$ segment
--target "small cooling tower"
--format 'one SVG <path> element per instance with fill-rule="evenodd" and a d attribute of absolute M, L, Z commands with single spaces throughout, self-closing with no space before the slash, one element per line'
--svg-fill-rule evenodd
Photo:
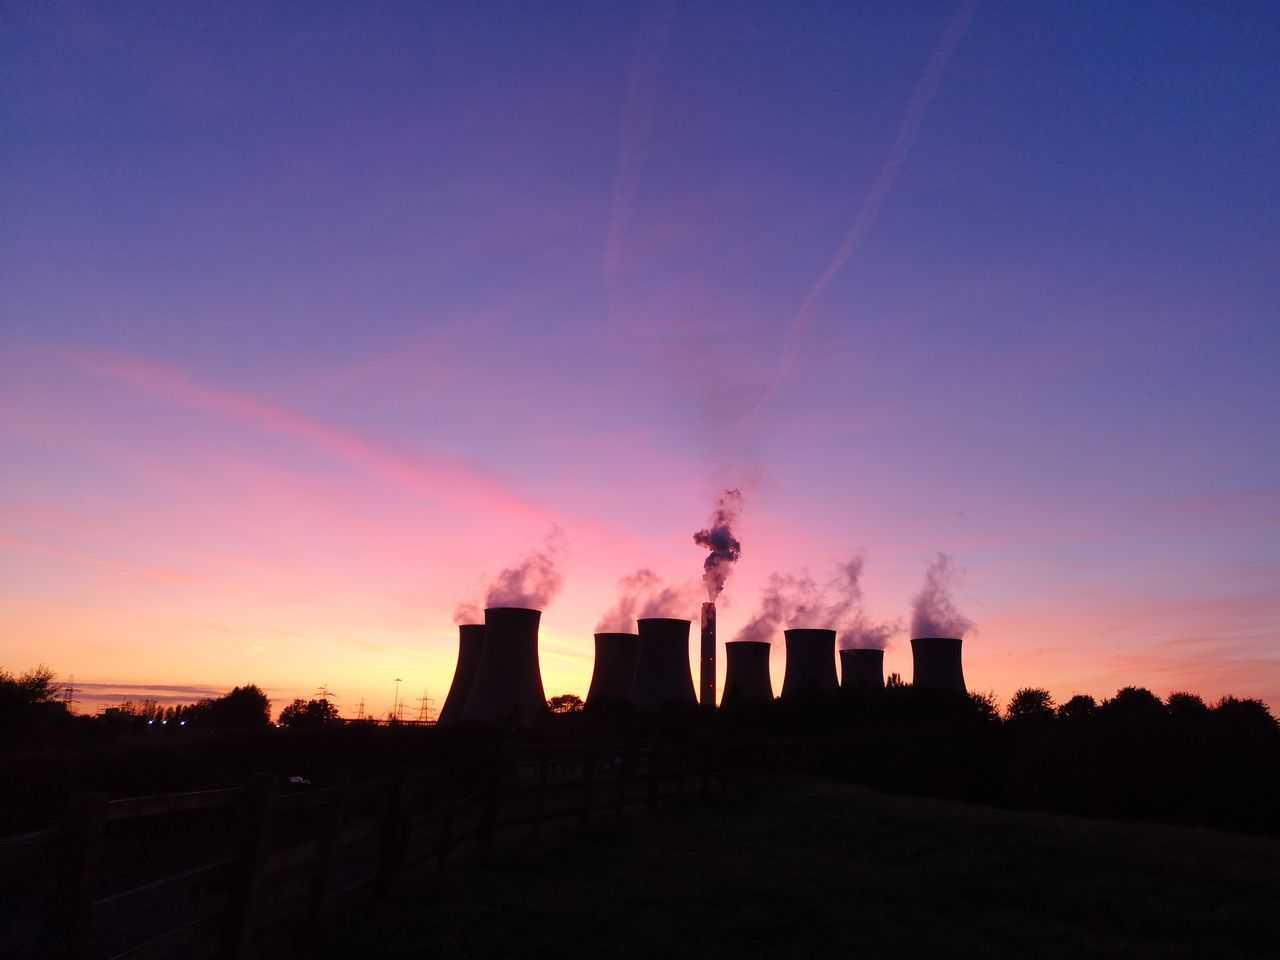
<path fill-rule="evenodd" d="M 917 687 L 952 691 L 962 694 L 967 693 L 963 672 L 961 652 L 962 642 L 961 638 L 913 638 L 911 642 L 913 657 L 913 685 Z"/>
<path fill-rule="evenodd" d="M 595 633 L 595 656 L 593 673 L 586 701 L 587 706 L 605 700 L 620 702 L 628 700 L 637 662 L 639 638 L 636 633 Z"/>
<path fill-rule="evenodd" d="M 471 692 L 481 659 L 485 633 L 484 624 L 459 624 L 459 649 L 456 667 L 452 682 L 437 722 L 442 726 L 455 723 L 461 718 Z"/>
<path fill-rule="evenodd" d="M 769 659 L 772 644 L 761 641 L 730 641 L 725 644 L 726 654 L 726 673 L 724 691 L 721 703 L 722 708 L 730 707 L 752 701 L 768 701 L 774 699 L 770 676 Z"/>
<path fill-rule="evenodd" d="M 781 697 L 785 699 L 806 692 L 821 692 L 835 690 L 838 686 L 835 665 L 835 631 L 826 629 L 789 629 L 784 632 L 786 647 L 786 662 Z"/>
<path fill-rule="evenodd" d="M 864 691 L 882 689 L 884 685 L 883 663 L 884 651 L 879 649 L 860 648 L 856 649 L 844 649 L 839 651 L 841 671 L 841 689 L 847 691 Z"/>
<path fill-rule="evenodd" d="M 487 721 L 510 726 L 525 726 L 546 710 L 546 700 L 540 674 L 538 651 L 538 629 L 541 611 L 523 608 L 498 607 L 485 609 L 485 631 L 481 659 L 462 719 Z"/>
<path fill-rule="evenodd" d="M 632 684 L 630 699 L 640 709 L 654 711 L 665 704 L 674 703 L 693 705 L 697 703 L 689 661 L 689 639 L 690 621 L 670 618 L 646 618 L 638 620 L 639 646 L 635 673 Z"/>

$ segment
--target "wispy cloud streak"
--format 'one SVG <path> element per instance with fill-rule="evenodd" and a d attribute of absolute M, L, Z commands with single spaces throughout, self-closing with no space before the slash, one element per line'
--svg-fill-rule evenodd
<path fill-rule="evenodd" d="M 773 398 L 792 367 L 796 342 L 807 326 L 812 306 L 853 254 L 858 250 L 875 221 L 881 206 L 892 188 L 917 136 L 925 112 L 937 89 L 943 69 L 967 30 L 976 5 L 976 0 L 966 3 L 948 25 L 923 75 L 916 86 L 889 152 L 849 231 L 821 274 L 809 290 L 791 320 L 778 369 L 765 393 L 748 415 L 748 420 L 759 412 Z"/>
<path fill-rule="evenodd" d="M 188 408 L 225 417 L 266 433 L 288 436 L 306 442 L 330 458 L 356 466 L 397 485 L 444 502 L 466 505 L 528 520 L 547 521 L 549 514 L 512 493 L 496 480 L 471 467 L 447 460 L 420 456 L 409 457 L 286 408 L 217 389 L 197 381 L 176 368 L 103 351 L 75 350 L 68 355 L 77 366 L 99 377 L 122 383 Z"/>

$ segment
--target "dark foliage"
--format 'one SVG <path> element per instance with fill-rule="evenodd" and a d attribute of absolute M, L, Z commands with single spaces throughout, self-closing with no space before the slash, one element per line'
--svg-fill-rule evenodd
<path fill-rule="evenodd" d="M 324 698 L 305 700 L 299 698 L 294 700 L 282 709 L 277 721 L 279 726 L 287 728 L 295 727 L 300 728 L 312 727 L 341 722 L 337 707 Z"/>

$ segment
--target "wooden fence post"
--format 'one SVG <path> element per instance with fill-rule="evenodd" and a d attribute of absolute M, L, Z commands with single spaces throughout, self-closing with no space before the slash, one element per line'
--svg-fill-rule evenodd
<path fill-rule="evenodd" d="M 444 773 L 443 794 L 444 803 L 440 836 L 437 849 L 438 871 L 443 873 L 452 847 L 458 795 L 457 782 L 459 764 L 455 761 L 447 767 Z"/>
<path fill-rule="evenodd" d="M 581 781 L 581 802 L 578 820 L 581 827 L 589 826 L 594 800 L 594 790 L 596 757 L 594 747 L 588 743 L 584 748 Z"/>
<path fill-rule="evenodd" d="M 77 960 L 88 955 L 91 943 L 92 908 L 96 886 L 96 877 L 107 799 L 104 794 L 92 793 L 74 796 L 67 809 L 63 832 L 65 844 L 62 879 L 62 890 L 66 922 L 65 935 L 65 954 L 68 960 Z"/>
<path fill-rule="evenodd" d="M 656 740 L 650 743 L 648 770 L 647 774 L 648 784 L 647 809 L 650 814 L 655 814 L 658 809 L 659 787 L 659 744 Z"/>
<path fill-rule="evenodd" d="M 259 888 L 261 866 L 266 857 L 275 805 L 279 792 L 279 779 L 273 775 L 261 774 L 254 777 L 246 787 L 243 814 L 243 833 L 240 859 L 232 875 L 223 953 L 230 958 L 238 958 L 244 955 L 250 938 L 253 905 Z"/>
<path fill-rule="evenodd" d="M 532 827 L 532 835 L 536 836 L 539 834 L 544 811 L 545 797 L 549 768 L 548 746 L 544 742 L 539 749 L 538 760 L 538 770 L 535 794 L 534 811 Z"/>
<path fill-rule="evenodd" d="M 342 829 L 345 807 L 350 784 L 350 770 L 340 770 L 335 774 L 330 805 L 325 816 L 317 869 L 309 907 L 307 928 L 313 932 L 321 917 L 335 862 L 338 839 Z"/>
<path fill-rule="evenodd" d="M 625 806 L 627 778 L 628 769 L 632 760 L 632 752 L 628 743 L 624 740 L 619 749 L 620 764 L 617 776 L 617 789 L 615 813 L 618 820 L 622 819 Z"/>
<path fill-rule="evenodd" d="M 406 827 L 408 815 L 412 772 L 406 768 L 399 768 L 390 783 L 388 800 L 383 827 L 376 877 L 376 889 L 379 896 L 385 897 L 392 891 L 403 866 Z"/>
<path fill-rule="evenodd" d="M 477 840 L 479 848 L 485 854 L 492 852 L 496 833 L 502 776 L 503 751 L 502 742 L 498 741 L 494 745 L 491 757 L 481 822 Z"/>

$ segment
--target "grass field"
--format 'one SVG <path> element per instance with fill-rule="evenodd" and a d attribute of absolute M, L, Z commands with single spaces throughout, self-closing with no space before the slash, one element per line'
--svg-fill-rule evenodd
<path fill-rule="evenodd" d="M 459 864 L 443 877 L 419 884 L 395 902 L 335 923 L 320 957 L 822 957 L 1039 958 L 1072 957 L 1280 957 L 1280 841 L 1161 826 L 1108 823 L 885 795 L 853 787 L 805 781 L 709 809 L 625 821 L 619 826 L 507 845 L 488 862 Z"/>

